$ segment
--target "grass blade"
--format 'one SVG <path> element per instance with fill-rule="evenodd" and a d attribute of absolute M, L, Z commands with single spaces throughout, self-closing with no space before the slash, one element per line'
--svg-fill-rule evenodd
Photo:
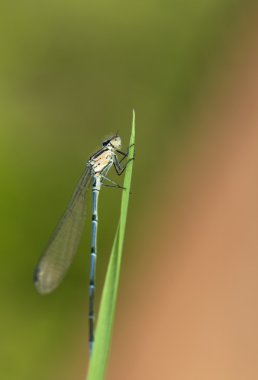
<path fill-rule="evenodd" d="M 123 191 L 119 224 L 114 241 L 110 258 L 102 295 L 98 320 L 93 353 L 90 361 L 87 380 L 104 380 L 111 340 L 112 327 L 113 323 L 116 302 L 118 287 L 123 245 L 124 241 L 129 199 L 132 174 L 133 161 L 132 160 L 126 169 L 124 180 L 124 187 L 127 189 Z M 131 132 L 130 145 L 135 143 L 135 114 L 133 110 L 132 130 Z M 134 149 L 130 149 L 129 158 L 132 158 Z"/>

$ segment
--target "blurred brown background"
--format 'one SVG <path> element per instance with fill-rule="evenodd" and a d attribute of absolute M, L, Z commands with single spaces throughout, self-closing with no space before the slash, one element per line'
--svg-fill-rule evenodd
<path fill-rule="evenodd" d="M 40 253 L 65 206 L 87 159 L 107 135 L 118 130 L 126 146 L 130 131 L 132 108 L 136 110 L 137 151 L 116 320 L 107 378 L 112 379 L 258 379 L 258 296 L 258 113 L 257 109 L 258 81 L 257 8 L 252 2 L 213 1 L 207 2 L 147 2 L 124 4 L 116 2 L 32 2 L 28 0 L 22 3 L 1 3 L 1 37 L 2 57 L 0 65 L 1 95 L 0 159 L 1 179 L 1 320 L 0 372 L 6 380 L 55 379 L 85 379 L 87 364 L 87 313 L 89 249 L 89 222 L 77 258 L 62 286 L 51 295 L 44 297 L 37 296 L 32 283 L 32 274 Z M 116 225 L 121 194 L 107 190 L 101 194 L 99 248 L 97 288 L 99 298 Z"/>

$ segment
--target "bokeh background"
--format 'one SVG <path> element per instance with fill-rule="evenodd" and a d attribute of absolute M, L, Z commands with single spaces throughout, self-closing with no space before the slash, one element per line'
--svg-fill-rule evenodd
<path fill-rule="evenodd" d="M 90 224 L 88 223 L 77 257 L 63 284 L 51 295 L 42 298 L 35 292 L 32 280 L 35 265 L 70 196 L 88 158 L 98 147 L 102 139 L 118 131 L 126 145 L 129 139 L 133 107 L 136 111 L 136 158 L 117 312 L 107 378 L 112 380 L 165 379 L 189 380 L 258 379 L 258 176 L 258 68 L 257 7 L 252 1 L 142 1 L 126 3 L 115 1 L 26 1 L 0 3 L 1 50 L 0 69 L 0 171 L 1 175 L 0 198 L 1 247 L 0 266 L 0 377 L 7 380 L 57 380 L 84 379 L 88 363 L 87 340 L 87 316 Z M 97 291 L 99 300 L 118 217 L 121 194 L 117 190 L 105 189 L 101 195 Z"/>

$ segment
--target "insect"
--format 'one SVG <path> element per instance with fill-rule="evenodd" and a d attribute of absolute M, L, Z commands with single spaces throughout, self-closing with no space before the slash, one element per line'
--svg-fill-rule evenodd
<path fill-rule="evenodd" d="M 98 203 L 99 193 L 102 186 L 113 187 L 124 189 L 122 186 L 111 180 L 106 175 L 113 165 L 119 177 L 124 171 L 127 165 L 133 158 L 128 159 L 130 146 L 125 154 L 121 149 L 121 138 L 116 135 L 102 142 L 102 148 L 92 155 L 89 160 L 63 216 L 57 226 L 51 238 L 45 251 L 42 255 L 36 268 L 34 276 L 35 287 L 40 294 L 46 294 L 51 292 L 60 284 L 69 268 L 77 251 L 85 224 L 86 218 L 86 194 L 90 185 L 92 185 L 92 223 L 90 265 L 89 292 L 89 350 L 92 352 L 94 341 L 94 321 L 95 317 L 94 306 L 96 264 L 97 252 L 98 207 Z M 120 161 L 118 157 L 118 153 L 123 157 Z M 124 165 L 121 164 L 124 159 L 127 159 Z"/>

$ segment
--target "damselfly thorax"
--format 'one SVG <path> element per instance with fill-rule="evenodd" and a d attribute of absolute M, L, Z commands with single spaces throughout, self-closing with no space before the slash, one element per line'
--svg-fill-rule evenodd
<path fill-rule="evenodd" d="M 113 158 L 114 154 L 112 150 L 105 148 L 107 149 L 104 149 L 93 156 L 92 157 L 88 163 L 91 167 L 93 174 L 101 173 L 104 171 L 102 170 L 107 171 L 113 164 Z"/>
<path fill-rule="evenodd" d="M 103 142 L 103 148 L 101 149 L 92 156 L 91 157 L 88 163 L 88 164 L 91 168 L 93 176 L 95 174 L 105 172 L 102 174 L 106 174 L 109 169 L 114 163 L 116 155 L 116 151 L 117 152 L 124 155 L 123 152 L 119 151 L 121 147 L 121 138 L 118 136 L 114 136 L 114 137 Z"/>

